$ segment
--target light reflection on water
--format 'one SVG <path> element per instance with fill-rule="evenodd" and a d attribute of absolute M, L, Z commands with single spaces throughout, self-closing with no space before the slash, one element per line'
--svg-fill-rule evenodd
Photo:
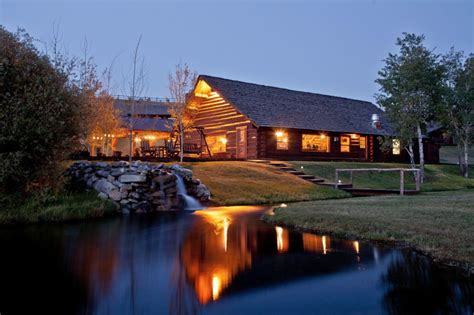
<path fill-rule="evenodd" d="M 144 314 L 169 313 L 173 314 L 202 313 L 222 314 L 279 313 L 349 313 L 353 312 L 378 314 L 431 313 L 472 313 L 473 283 L 441 271 L 424 258 L 409 251 L 374 246 L 354 240 L 339 240 L 328 236 L 297 232 L 280 226 L 273 226 L 258 220 L 262 213 L 271 209 L 267 207 L 244 206 L 211 208 L 191 214 L 168 214 L 117 218 L 109 220 L 0 230 L 0 245 L 2 249 L 0 264 L 0 313 L 21 314 L 46 310 L 51 314 Z"/>

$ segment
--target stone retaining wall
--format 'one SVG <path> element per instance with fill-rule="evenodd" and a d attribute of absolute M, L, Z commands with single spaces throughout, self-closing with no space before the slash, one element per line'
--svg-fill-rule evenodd
<path fill-rule="evenodd" d="M 187 194 L 203 202 L 209 201 L 211 195 L 209 189 L 197 179 L 192 178 L 192 171 L 177 165 L 166 166 L 162 164 L 151 164 L 138 161 L 131 164 L 123 161 L 110 163 L 100 162 L 79 161 L 73 164 L 68 170 L 66 174 L 70 179 L 72 185 L 84 186 L 97 191 L 100 198 L 109 199 L 115 202 L 122 213 L 162 211 L 183 210 L 183 198 L 180 197 L 176 183 L 178 174 L 183 179 Z"/>

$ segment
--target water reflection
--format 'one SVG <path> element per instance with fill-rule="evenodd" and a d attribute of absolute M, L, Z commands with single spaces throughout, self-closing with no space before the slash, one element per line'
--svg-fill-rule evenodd
<path fill-rule="evenodd" d="M 269 208 L 258 207 L 221 207 L 186 215 L 170 214 L 166 215 L 120 218 L 102 221 L 8 229 L 0 229 L 0 244 L 2 251 L 0 262 L 0 313 L 21 314 L 46 311 L 50 314 L 150 314 L 161 313 L 179 314 L 208 313 L 214 314 L 233 313 L 304 313 L 318 311 L 322 313 L 385 313 L 394 314 L 417 313 L 443 313 L 470 314 L 473 309 L 473 283 L 442 271 L 432 265 L 430 261 L 410 251 L 378 247 L 354 240 L 338 240 L 325 235 L 298 232 L 279 226 L 268 225 L 258 219 Z"/>

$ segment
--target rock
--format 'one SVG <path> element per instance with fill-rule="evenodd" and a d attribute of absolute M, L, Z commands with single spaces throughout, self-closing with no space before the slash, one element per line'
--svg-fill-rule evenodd
<path fill-rule="evenodd" d="M 192 174 L 193 175 L 192 171 L 181 166 L 176 164 L 173 165 L 169 168 L 174 171 L 174 173 L 179 175 L 183 178 L 192 178 Z"/>
<path fill-rule="evenodd" d="M 132 186 L 127 184 L 122 184 L 122 185 L 119 190 L 123 193 L 123 192 L 127 192 L 131 190 L 132 190 Z"/>
<path fill-rule="evenodd" d="M 96 174 L 102 177 L 107 178 L 109 176 L 110 172 L 104 170 L 100 170 L 96 172 Z"/>
<path fill-rule="evenodd" d="M 165 195 L 164 192 L 160 191 L 156 191 L 151 194 L 152 197 L 161 199 L 164 198 Z"/>
<path fill-rule="evenodd" d="M 113 183 L 115 181 L 115 177 L 114 177 L 110 175 L 108 175 L 107 178 L 108 181 Z"/>
<path fill-rule="evenodd" d="M 102 192 L 101 191 L 98 195 L 98 197 L 105 200 L 108 199 L 108 195 Z"/>
<path fill-rule="evenodd" d="M 115 168 L 117 169 L 113 169 L 110 174 L 112 176 L 117 177 L 125 173 L 125 169 L 123 168 Z"/>
<path fill-rule="evenodd" d="M 141 197 L 142 196 L 138 193 L 136 192 L 132 192 L 128 194 L 130 195 L 129 196 L 132 198 L 139 200 Z"/>
<path fill-rule="evenodd" d="M 89 167 L 84 170 L 85 173 L 89 173 L 93 172 L 93 168 Z"/>
<path fill-rule="evenodd" d="M 121 198 L 124 199 L 128 197 L 128 192 L 121 192 Z"/>
<path fill-rule="evenodd" d="M 113 190 L 108 193 L 109 198 L 115 201 L 120 201 L 122 198 L 122 194 L 117 190 Z"/>
<path fill-rule="evenodd" d="M 146 176 L 142 175 L 126 174 L 119 176 L 119 181 L 123 183 L 130 183 L 145 182 L 146 180 Z"/>
<path fill-rule="evenodd" d="M 114 190 L 118 190 L 118 188 L 111 183 L 105 179 L 101 179 L 97 181 L 96 181 L 93 186 L 96 191 L 106 193 L 104 194 L 109 194 L 110 192 Z"/>

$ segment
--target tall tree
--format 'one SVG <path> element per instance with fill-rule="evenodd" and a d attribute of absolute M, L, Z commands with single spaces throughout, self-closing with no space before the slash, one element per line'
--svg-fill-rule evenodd
<path fill-rule="evenodd" d="M 81 101 L 79 88 L 70 82 L 69 76 L 70 62 L 58 63 L 60 59 L 54 60 L 34 47 L 34 40 L 25 31 L 19 31 L 14 35 L 0 26 L 0 161 L 0 191 L 31 192 L 58 187 L 61 169 L 61 162 L 76 146 L 80 133 L 79 125 Z"/>
<path fill-rule="evenodd" d="M 133 56 L 132 67 L 132 74 L 130 80 L 126 83 L 128 83 L 128 94 L 130 98 L 129 102 L 131 107 L 129 121 L 129 161 L 131 164 L 133 157 L 133 134 L 134 130 L 135 108 L 137 98 L 139 98 L 144 91 L 145 87 L 145 78 L 146 78 L 144 62 L 144 58 L 139 56 L 139 51 L 142 35 L 140 35 L 134 50 Z"/>
<path fill-rule="evenodd" d="M 174 73 L 169 73 L 169 91 L 171 96 L 174 100 L 170 105 L 170 114 L 175 120 L 174 127 L 178 130 L 180 138 L 180 161 L 183 162 L 184 156 L 184 133 L 186 128 L 192 124 L 191 116 L 186 105 L 188 94 L 193 88 L 197 78 L 197 73 L 192 71 L 186 63 L 182 64 L 176 65 Z"/>
<path fill-rule="evenodd" d="M 438 55 L 424 46 L 425 36 L 403 33 L 403 38 L 397 38 L 396 44 L 399 48 L 399 54 L 391 54 L 384 60 L 385 66 L 378 72 L 379 77 L 376 81 L 380 86 L 380 93 L 376 97 L 379 105 L 385 109 L 391 122 L 398 127 L 399 136 L 403 137 L 408 148 L 413 147 L 408 138 L 413 133 L 416 137 L 418 144 L 420 175 L 421 183 L 424 178 L 424 160 L 423 137 L 427 125 L 433 118 L 435 105 L 439 100 L 441 93 L 441 87 L 443 72 L 443 68 L 440 64 Z"/>
<path fill-rule="evenodd" d="M 452 48 L 442 59 L 445 70 L 443 100 L 441 104 L 438 119 L 447 126 L 457 146 L 460 171 L 461 175 L 468 178 L 469 160 L 468 152 L 474 136 L 474 55 L 470 54 L 469 58 L 465 58 L 463 52 L 457 52 Z"/>

